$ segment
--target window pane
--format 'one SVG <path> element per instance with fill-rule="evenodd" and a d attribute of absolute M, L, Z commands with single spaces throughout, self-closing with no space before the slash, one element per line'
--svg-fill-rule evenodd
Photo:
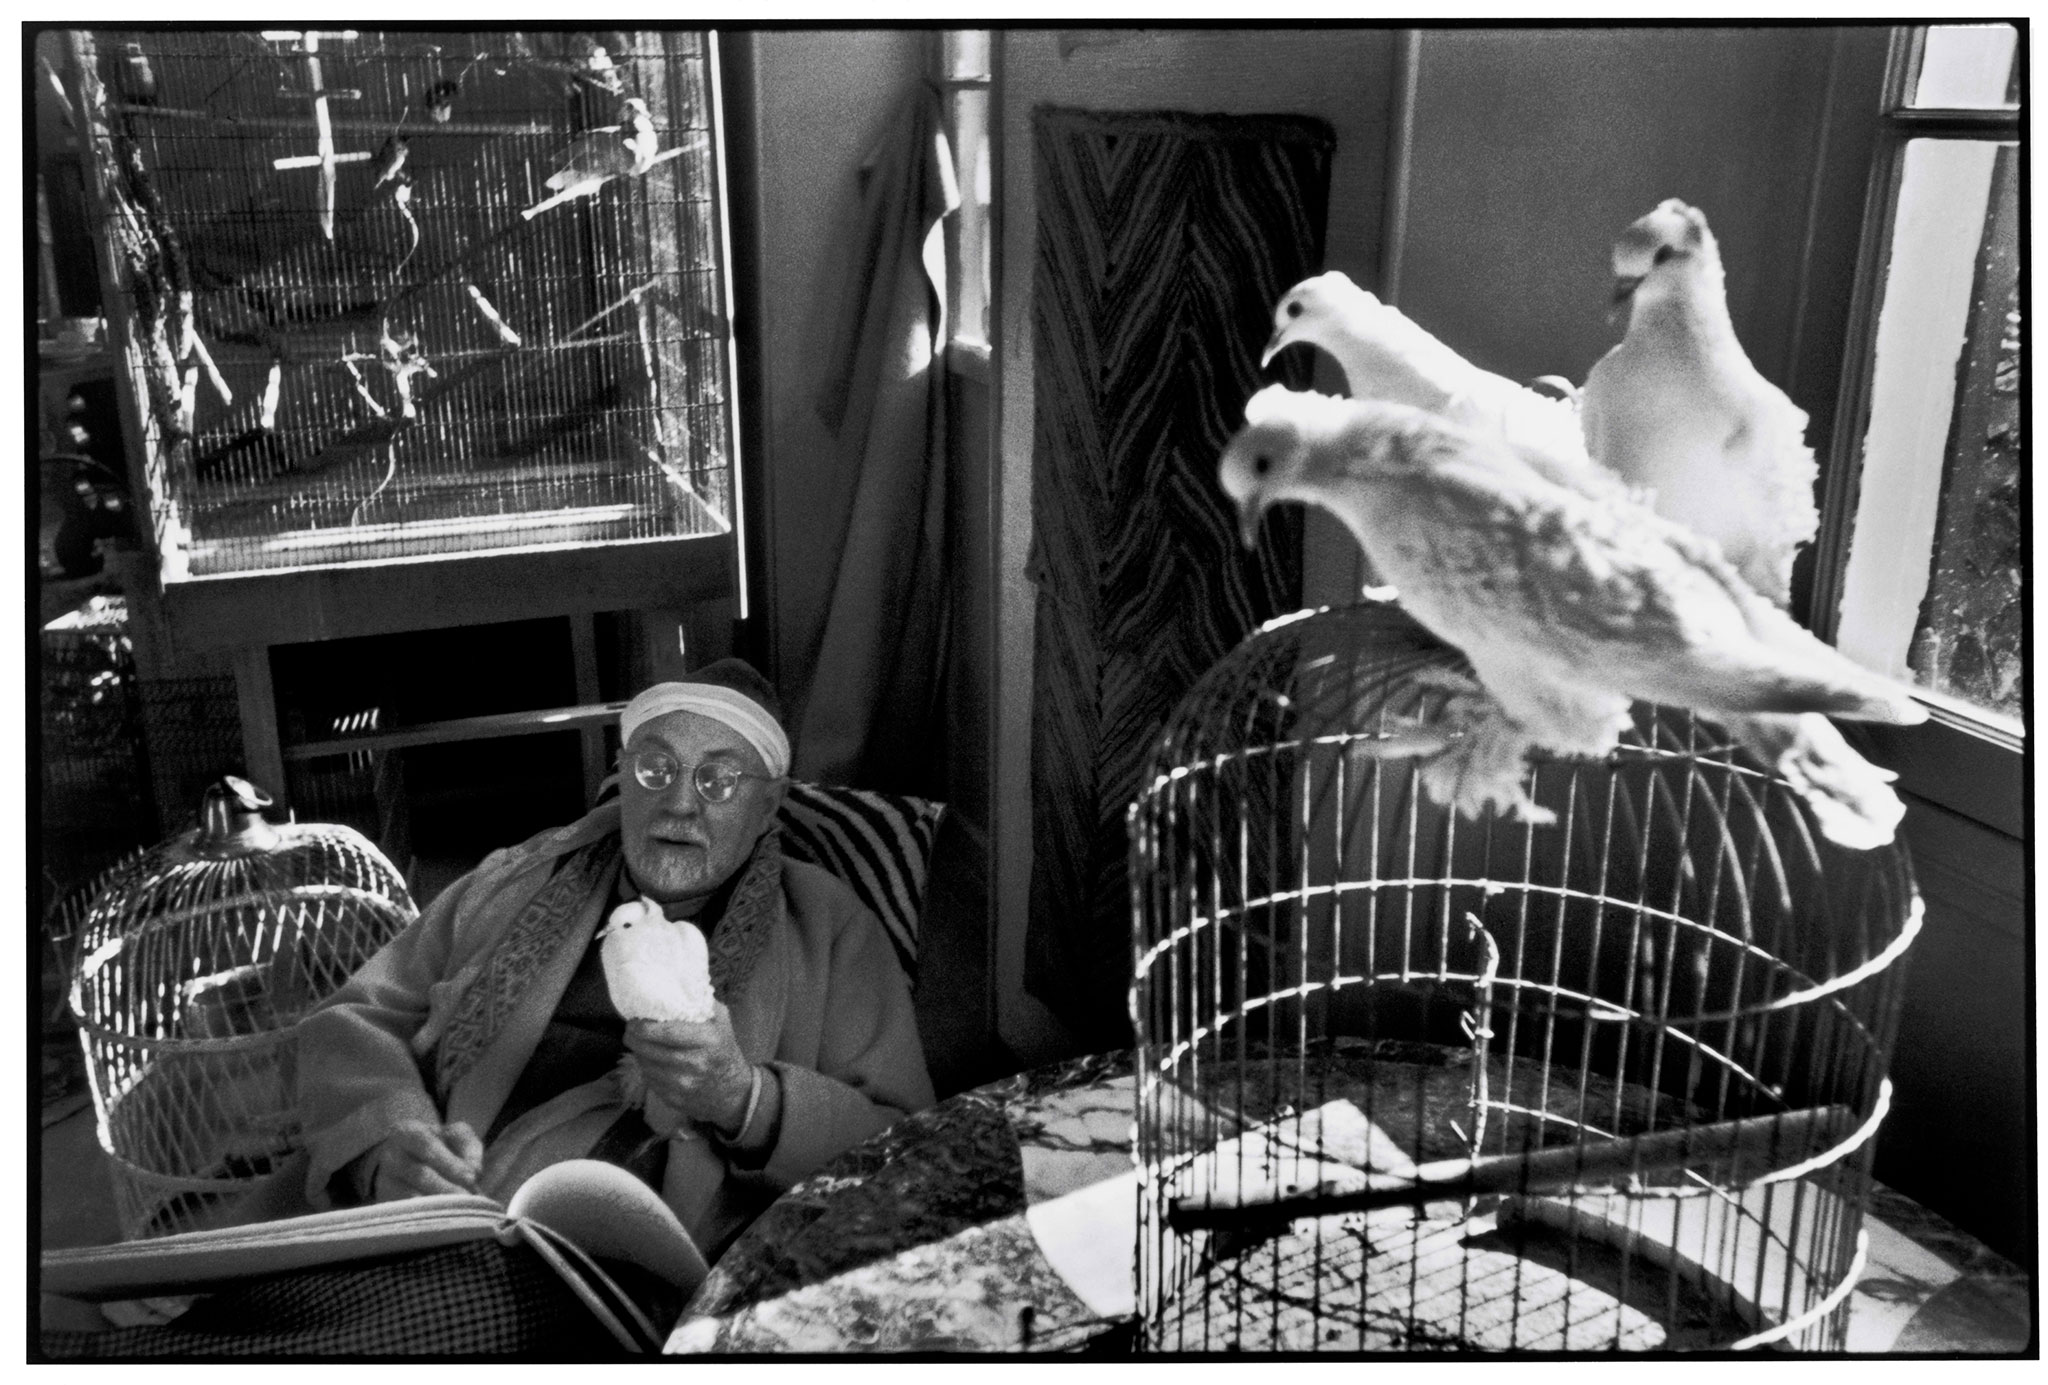
<path fill-rule="evenodd" d="M 989 74 L 991 31 L 945 31 L 943 59 L 946 77 L 952 79 L 986 78 Z"/>
<path fill-rule="evenodd" d="M 2009 25 L 1935 26 L 1929 29 L 1911 104 L 1923 108 L 1984 109 L 2017 106 L 2016 29 Z"/>
<path fill-rule="evenodd" d="M 944 32 L 941 55 L 944 80 L 950 87 L 948 113 L 961 205 L 957 214 L 954 241 L 958 260 L 951 271 L 951 339 L 980 347 L 987 344 L 990 259 L 989 219 L 991 170 L 989 121 L 992 31 L 956 30 Z"/>
<path fill-rule="evenodd" d="M 2018 243 L 2016 152 L 2010 147 L 1999 150 L 1991 198 L 1978 251 L 1951 430 L 1944 458 L 1940 508 L 1928 589 L 1913 636 L 1909 664 L 1921 684 L 2014 717 L 2021 716 L 2023 637 L 2021 601 L 2020 394 L 2022 312 L 2017 293 Z"/>
<path fill-rule="evenodd" d="M 953 92 L 954 148 L 962 204 L 959 213 L 957 292 L 953 330 L 954 339 L 977 343 L 986 342 L 990 250 L 988 233 L 990 190 L 988 119 L 989 93 L 986 89 L 966 89 Z"/>
<path fill-rule="evenodd" d="M 1984 141 L 1922 139 L 1908 142 L 1880 311 L 1855 527 L 1844 584 L 1836 643 L 1866 666 L 1978 707 L 2017 731 L 2021 641 L 2019 601 L 2017 203 L 2015 146 Z"/>

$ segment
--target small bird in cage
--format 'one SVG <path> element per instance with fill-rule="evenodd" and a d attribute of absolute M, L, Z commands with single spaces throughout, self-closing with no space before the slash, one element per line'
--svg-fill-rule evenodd
<path fill-rule="evenodd" d="M 423 94 L 422 101 L 425 112 L 429 119 L 438 124 L 447 124 L 453 116 L 456 100 L 461 90 L 459 82 L 443 79 L 429 86 Z"/>
<path fill-rule="evenodd" d="M 421 239 L 421 228 L 411 208 L 414 180 L 410 174 L 400 171 L 393 176 L 390 195 L 393 205 L 407 225 L 410 235 L 407 250 L 393 270 L 394 277 L 404 269 L 418 249 Z"/>
<path fill-rule="evenodd" d="M 1787 604 L 1793 557 L 1818 531 L 1818 513 L 1812 497 L 1817 465 L 1804 437 L 1808 415 L 1754 368 L 1738 341 L 1728 312 L 1720 251 L 1701 211 L 1672 198 L 1632 224 L 1612 247 L 1618 301 L 1630 304 L 1627 336 L 1594 366 L 1586 381 L 1583 404 L 1587 443 L 1594 458 L 1629 482 L 1650 492 L 1658 512 L 1716 540 L 1746 583 L 1781 606 Z"/>
<path fill-rule="evenodd" d="M 150 58 L 138 42 L 126 42 L 122 46 L 117 69 L 117 93 L 124 103 L 135 106 L 155 106 L 159 101 L 160 88 L 157 76 Z"/>
<path fill-rule="evenodd" d="M 541 212 L 566 201 L 592 196 L 617 177 L 637 177 L 652 168 L 660 155 L 659 138 L 646 103 L 637 97 L 627 97 L 622 106 L 627 119 L 623 124 L 596 128 L 582 133 L 563 154 L 556 170 L 544 182 L 554 194 L 520 213 L 528 221 Z"/>
<path fill-rule="evenodd" d="M 1928 714 L 1905 690 L 1850 663 L 1744 584 L 1713 543 L 1620 494 L 1591 498 L 1554 483 L 1503 442 L 1410 406 L 1347 400 L 1271 385 L 1247 403 L 1247 425 L 1224 449 L 1219 476 L 1252 545 L 1265 508 L 1283 500 L 1316 505 L 1334 513 L 1397 590 L 1408 613 L 1470 660 L 1478 683 L 1446 682 L 1454 696 L 1444 715 L 1386 752 L 1425 756 L 1424 782 L 1433 797 L 1475 817 L 1490 807 L 1534 824 L 1554 820 L 1521 786 L 1526 754 L 1535 748 L 1570 758 L 1605 757 L 1627 727 L 1633 699 L 1686 708 L 1719 722 L 1787 780 L 1812 808 L 1825 835 L 1860 850 L 1890 841 L 1904 808 L 1888 785 L 1893 775 L 1860 759 L 1822 714 L 1909 725 Z"/>
<path fill-rule="evenodd" d="M 585 82 L 594 87 L 616 95 L 623 92 L 623 79 L 619 70 L 606 48 L 601 43 L 591 42 L 583 58 L 581 70 L 578 75 Z"/>
<path fill-rule="evenodd" d="M 408 420 L 416 418 L 418 413 L 413 381 L 415 376 L 423 373 L 430 378 L 436 377 L 437 373 L 421 348 L 417 334 L 402 329 L 393 330 L 387 322 L 380 336 L 379 344 L 381 363 L 390 375 L 393 387 L 399 398 L 401 416 Z"/>
<path fill-rule="evenodd" d="M 410 153 L 410 145 L 405 136 L 394 134 L 388 137 L 377 153 L 373 166 L 375 177 L 372 185 L 373 189 L 380 188 L 400 175 Z"/>
<path fill-rule="evenodd" d="M 283 368 L 281 361 L 274 359 L 270 362 L 266 375 L 265 384 L 259 400 L 258 429 L 265 434 L 275 430 L 281 394 Z"/>

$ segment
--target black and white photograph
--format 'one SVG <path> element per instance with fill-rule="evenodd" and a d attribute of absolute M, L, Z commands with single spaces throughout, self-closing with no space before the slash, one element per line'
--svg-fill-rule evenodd
<path fill-rule="evenodd" d="M 598 1362 L 670 1355 L 722 1369 L 911 1362 L 1028 1369 L 1211 1362 L 1801 1361 L 1901 1371 L 2039 1359 L 2039 1075 L 2031 718 L 2029 17 L 2016 8 L 1950 17 L 1073 17 L 705 13 L 27 20 L 21 23 L 27 587 L 23 689 L 28 1362 Z"/>

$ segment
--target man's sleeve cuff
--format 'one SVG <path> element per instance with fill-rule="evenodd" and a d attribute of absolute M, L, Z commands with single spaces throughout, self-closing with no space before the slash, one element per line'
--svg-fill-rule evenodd
<path fill-rule="evenodd" d="M 718 1135 L 718 1143 L 730 1153 L 741 1156 L 741 1163 L 758 1168 L 772 1148 L 779 1128 L 782 1102 L 782 1082 L 774 1067 L 768 1064 L 756 1064 L 753 1070 L 756 1086 L 750 1093 L 749 1103 L 738 1133 L 730 1138 Z"/>

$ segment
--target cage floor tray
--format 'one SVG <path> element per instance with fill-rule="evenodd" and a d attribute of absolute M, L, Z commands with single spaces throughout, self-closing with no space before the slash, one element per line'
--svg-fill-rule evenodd
<path fill-rule="evenodd" d="M 1569 1249 L 1560 1239 L 1498 1230 L 1489 1224 L 1438 1220 L 1367 1226 L 1352 1216 L 1300 1222 L 1284 1234 L 1207 1265 L 1178 1295 L 1162 1322 L 1162 1345 L 1176 1351 L 1637 1351 L 1708 1347 L 1718 1340 L 1704 1330 L 1714 1317 L 1705 1300 L 1669 1302 L 1668 1283 L 1628 1282 L 1619 1257 Z"/>

